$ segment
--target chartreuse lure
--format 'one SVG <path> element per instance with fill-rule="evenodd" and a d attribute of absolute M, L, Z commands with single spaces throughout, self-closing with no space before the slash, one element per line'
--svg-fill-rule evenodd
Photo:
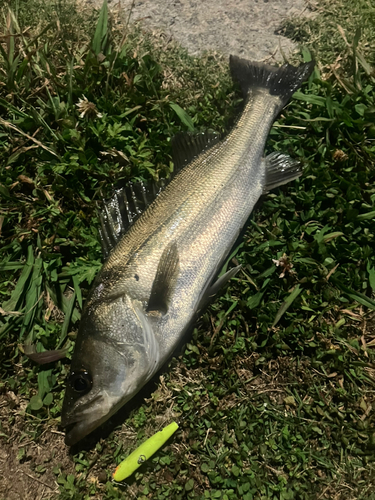
<path fill-rule="evenodd" d="M 152 436 L 143 443 L 124 460 L 118 465 L 113 475 L 113 479 L 117 482 L 120 482 L 129 477 L 134 472 L 159 449 L 174 433 L 179 427 L 176 422 L 173 422 Z"/>

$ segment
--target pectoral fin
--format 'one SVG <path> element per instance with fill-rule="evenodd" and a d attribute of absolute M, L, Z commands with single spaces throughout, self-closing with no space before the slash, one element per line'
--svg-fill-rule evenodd
<path fill-rule="evenodd" d="M 177 246 L 176 242 L 173 242 L 166 247 L 161 256 L 154 281 L 152 287 L 149 301 L 147 309 L 147 312 L 156 311 L 160 312 L 161 314 L 165 314 L 168 310 L 170 300 L 174 290 L 179 270 L 179 258 Z"/>

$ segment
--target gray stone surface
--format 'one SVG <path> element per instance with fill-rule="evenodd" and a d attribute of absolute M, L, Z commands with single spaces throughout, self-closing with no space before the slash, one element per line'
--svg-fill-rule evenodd
<path fill-rule="evenodd" d="M 280 47 L 288 55 L 295 47 L 291 41 L 277 34 L 279 28 L 283 19 L 297 15 L 309 16 L 308 4 L 307 0 L 149 0 L 135 0 L 130 19 L 132 23 L 140 22 L 146 27 L 153 28 L 160 28 L 183 45 L 191 54 L 196 55 L 205 50 L 219 51 L 228 54 L 233 54 L 253 60 L 262 60 L 271 58 L 281 59 Z M 132 5 L 132 0 L 114 0 L 108 4 L 116 8 L 120 7 L 128 12 Z M 90 0 L 98 6 L 102 0 Z"/>

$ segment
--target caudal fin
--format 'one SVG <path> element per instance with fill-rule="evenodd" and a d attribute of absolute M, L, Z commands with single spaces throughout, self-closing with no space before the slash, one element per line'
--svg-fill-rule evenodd
<path fill-rule="evenodd" d="M 240 85 L 245 96 L 250 92 L 260 89 L 268 89 L 270 94 L 280 97 L 283 106 L 287 103 L 292 95 L 311 74 L 315 64 L 313 61 L 301 65 L 297 67 L 287 64 L 280 67 L 275 67 L 265 64 L 257 62 L 253 62 L 234 56 L 230 56 L 230 67 L 232 76 Z"/>

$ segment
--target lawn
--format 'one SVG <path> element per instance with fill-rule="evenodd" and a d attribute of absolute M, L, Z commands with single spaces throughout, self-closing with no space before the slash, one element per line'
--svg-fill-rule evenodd
<path fill-rule="evenodd" d="M 316 60 L 316 70 L 275 122 L 265 149 L 285 152 L 304 163 L 303 177 L 267 195 L 252 216 L 243 239 L 228 260 L 228 266 L 242 264 L 242 270 L 200 318 L 185 346 L 133 401 L 85 441 L 70 450 L 65 446 L 60 419 L 64 389 L 83 303 L 102 261 L 98 232 L 98 205 L 119 185 L 130 180 L 151 180 L 169 176 L 173 169 L 170 140 L 177 132 L 209 129 L 224 133 L 229 129 L 241 103 L 241 95 L 230 79 L 227 59 L 217 54 L 194 58 L 161 34 L 148 34 L 128 24 L 128 15 L 108 14 L 105 4 L 101 11 L 87 12 L 70 0 L 49 3 L 41 0 L 13 0 L 1 4 L 0 63 L 0 426 L 0 499 L 190 499 L 256 500 L 375 499 L 375 182 L 375 5 L 371 1 L 319 0 L 315 18 L 286 22 L 283 32 L 303 45 L 295 60 Z M 180 430 L 122 486 L 110 482 L 115 466 L 148 437 L 175 419 L 180 422 Z M 67 358 L 41 367 L 25 356 L 25 343 L 32 342 L 39 351 L 67 347 Z"/>

